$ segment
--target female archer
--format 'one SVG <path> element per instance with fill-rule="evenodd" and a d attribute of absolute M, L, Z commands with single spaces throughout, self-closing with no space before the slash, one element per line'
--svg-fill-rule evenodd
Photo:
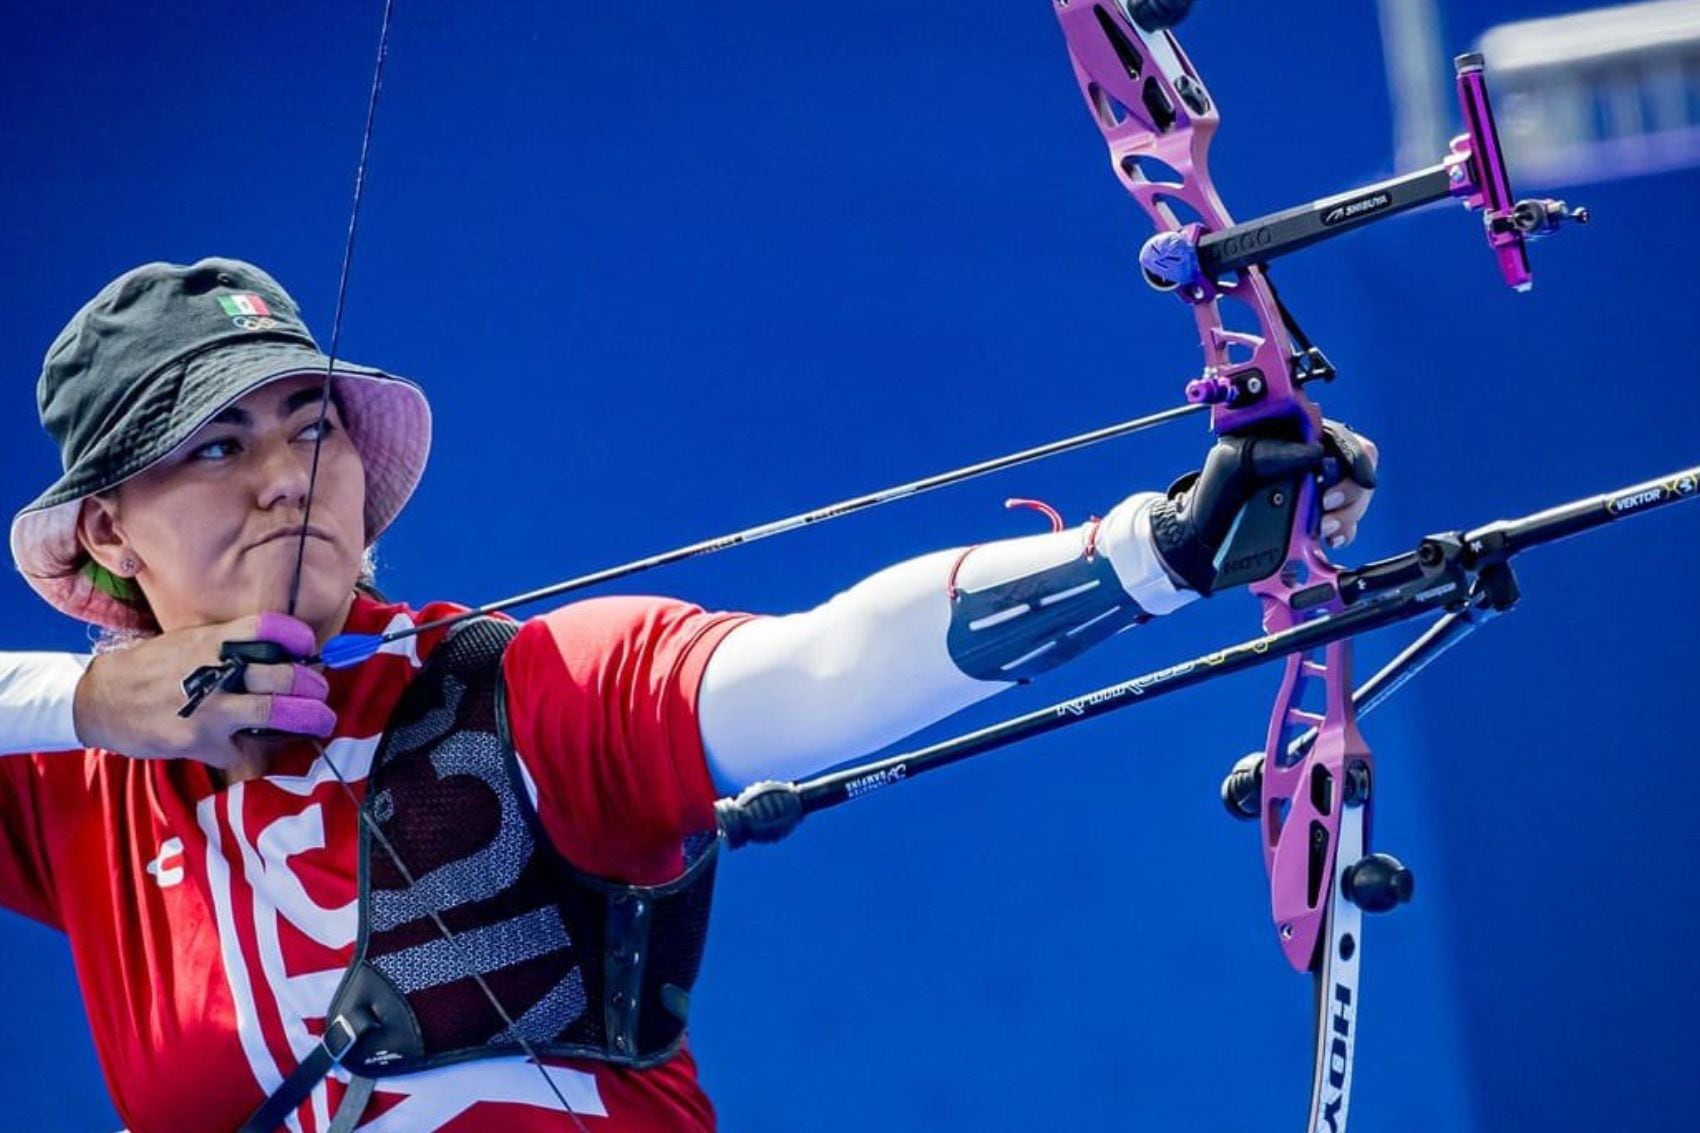
<path fill-rule="evenodd" d="M 0 656 L 0 773 L 0 904 L 66 933 L 114 1104 L 135 1133 L 249 1130 L 594 1130 L 657 1133 L 715 1127 L 683 1030 L 712 886 L 714 799 L 762 779 L 793 779 L 878 748 L 1213 590 L 1216 557 L 1238 511 L 1261 488 L 1320 467 L 1327 448 L 1352 473 L 1326 492 L 1320 532 L 1335 546 L 1351 540 L 1374 486 L 1374 446 L 1335 426 L 1322 446 L 1269 438 L 1219 442 L 1201 472 L 1170 492 L 1134 494 L 1085 527 L 925 555 L 887 568 L 809 611 L 778 618 L 711 612 L 669 598 L 619 597 L 579 601 L 518 625 L 489 618 L 395 642 L 355 667 L 326 673 L 302 662 L 338 633 L 380 633 L 456 614 L 460 606 L 392 604 L 373 589 L 367 551 L 403 508 L 425 467 L 431 414 L 419 387 L 378 370 L 326 358 L 278 282 L 246 262 L 213 258 L 191 265 L 145 264 L 108 285 L 73 318 L 48 351 L 38 390 L 43 424 L 61 447 L 64 474 L 14 519 L 10 547 L 28 583 L 53 607 L 108 632 L 111 646 L 90 659 L 38 653 Z M 182 716 L 183 680 L 233 641 L 265 641 L 279 651 Z"/>

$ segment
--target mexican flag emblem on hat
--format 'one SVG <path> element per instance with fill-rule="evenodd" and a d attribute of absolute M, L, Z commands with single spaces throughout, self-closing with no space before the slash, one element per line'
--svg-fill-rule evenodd
<path fill-rule="evenodd" d="M 262 297 L 252 292 L 239 292 L 215 296 L 226 315 L 233 317 L 242 316 L 270 316 L 271 312 Z"/>

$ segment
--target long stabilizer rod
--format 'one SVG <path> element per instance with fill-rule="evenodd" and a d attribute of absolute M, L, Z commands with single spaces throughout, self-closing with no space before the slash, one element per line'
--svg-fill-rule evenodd
<path fill-rule="evenodd" d="M 1352 572 L 1365 582 L 1344 611 L 1253 639 L 922 748 L 835 771 L 799 783 L 757 782 L 737 797 L 715 804 L 721 829 L 730 847 L 782 839 L 810 813 L 840 805 L 938 768 L 1111 711 L 1441 609 L 1450 613 L 1358 693 L 1379 702 L 1404 683 L 1400 671 L 1413 674 L 1473 628 L 1468 608 L 1479 603 L 1503 611 L 1518 599 L 1508 560 L 1518 552 L 1693 498 L 1700 493 L 1700 466 L 1629 486 L 1464 532 L 1426 538 L 1416 551 Z"/>

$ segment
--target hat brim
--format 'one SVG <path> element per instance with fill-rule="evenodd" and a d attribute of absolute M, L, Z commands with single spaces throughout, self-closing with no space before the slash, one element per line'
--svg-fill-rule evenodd
<path fill-rule="evenodd" d="M 111 449 L 71 469 L 14 518 L 9 539 L 14 560 L 29 585 L 51 605 L 74 618 L 118 631 L 153 627 L 148 613 L 99 589 L 83 568 L 88 558 L 76 536 L 82 500 L 113 488 L 164 459 L 219 412 L 255 389 L 282 380 L 304 376 L 323 377 L 331 361 L 316 349 L 291 341 L 245 343 L 238 349 L 214 351 L 189 361 L 177 377 L 178 400 L 171 406 L 171 422 L 155 443 L 132 456 L 122 451 L 124 422 L 112 428 Z M 414 383 L 369 367 L 338 360 L 331 375 L 344 412 L 349 437 L 362 459 L 366 477 L 365 526 L 368 546 L 390 525 L 415 490 L 426 464 L 431 440 L 431 413 L 423 392 Z"/>

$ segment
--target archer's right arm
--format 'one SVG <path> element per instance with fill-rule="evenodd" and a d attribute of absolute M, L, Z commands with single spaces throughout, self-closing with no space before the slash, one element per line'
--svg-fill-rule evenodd
<path fill-rule="evenodd" d="M 243 730 L 271 728 L 328 737 L 336 719 L 324 702 L 329 687 L 320 675 L 299 665 L 251 665 L 245 670 L 246 693 L 216 692 L 188 719 L 177 714 L 183 699 L 182 676 L 216 660 L 224 641 L 264 639 L 301 651 L 311 651 L 314 636 L 306 624 L 272 613 L 163 634 L 96 656 L 47 653 L 0 653 L 0 753 L 15 754 L 99 748 L 138 758 L 188 758 L 240 775 L 254 757 L 235 740 Z"/>
<path fill-rule="evenodd" d="M 0 654 L 0 747 L 8 754 L 79 749 L 84 746 L 77 738 L 74 716 L 74 703 L 78 685 L 88 666 L 90 657 L 65 653 L 19 652 Z"/>

